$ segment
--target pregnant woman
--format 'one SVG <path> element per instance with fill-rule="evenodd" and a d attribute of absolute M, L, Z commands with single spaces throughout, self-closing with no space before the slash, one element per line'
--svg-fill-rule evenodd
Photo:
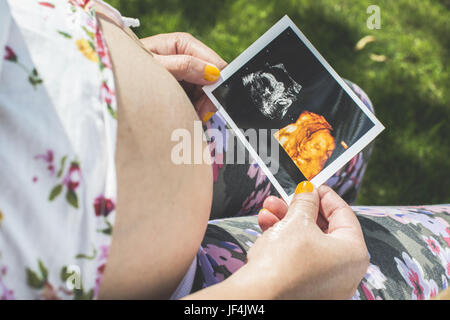
<path fill-rule="evenodd" d="M 210 49 L 193 37 L 182 33 L 157 35 L 139 41 L 127 26 L 135 21 L 123 18 L 119 13 L 100 1 L 62 0 L 47 2 L 30 0 L 25 2 L 9 1 L 0 3 L 0 46 L 4 51 L 0 66 L 0 268 L 0 295 L 2 299 L 181 298 L 201 299 L 280 298 L 430 298 L 447 286 L 450 236 L 448 207 L 386 208 L 352 208 L 327 185 L 316 189 L 308 182 L 299 183 L 293 203 L 288 205 L 272 195 L 273 189 L 256 165 L 222 167 L 217 164 L 176 165 L 171 160 L 171 134 L 178 129 L 187 129 L 193 137 L 194 121 L 203 120 L 205 127 L 225 125 L 199 87 L 217 80 L 226 63 Z M 328 183 L 348 201 L 355 195 L 368 155 L 360 154 Z M 210 157 L 214 160 L 226 151 L 216 148 Z M 401 239 L 414 239 L 404 248 Z M 423 251 L 414 249 L 421 244 Z"/>

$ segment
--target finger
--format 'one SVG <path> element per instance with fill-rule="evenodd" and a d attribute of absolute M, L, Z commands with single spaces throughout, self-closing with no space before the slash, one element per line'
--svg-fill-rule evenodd
<path fill-rule="evenodd" d="M 173 33 L 160 34 L 142 39 L 141 40 L 148 49 L 153 52 L 160 55 L 191 55 L 208 62 L 218 67 L 221 71 L 227 64 L 219 55 L 200 41 L 188 33 L 177 32 Z"/>
<path fill-rule="evenodd" d="M 328 233 L 328 222 L 321 213 L 319 209 L 319 212 L 318 217 L 316 222 L 319 227 L 324 233 Z"/>
<path fill-rule="evenodd" d="M 328 222 L 328 233 L 340 236 L 356 236 L 359 238 L 363 238 L 362 231 L 358 220 L 353 211 L 347 203 L 333 190 L 329 186 L 323 185 L 318 189 L 320 198 L 320 209 L 323 216 Z"/>
<path fill-rule="evenodd" d="M 204 93 L 197 101 L 194 101 L 194 106 L 200 119 L 205 123 L 214 115 L 217 110 L 216 108 L 210 100 Z"/>
<path fill-rule="evenodd" d="M 268 196 L 265 200 L 262 207 L 268 210 L 276 216 L 280 220 L 284 218 L 288 210 L 288 206 L 285 201 L 277 197 L 273 196 Z"/>
<path fill-rule="evenodd" d="M 268 210 L 264 208 L 258 213 L 258 223 L 263 232 L 264 231 L 265 231 L 271 227 L 275 224 L 280 221 L 273 213 Z"/>
<path fill-rule="evenodd" d="M 312 223 L 316 225 L 317 218 L 319 209 L 319 196 L 318 192 L 309 181 L 304 181 L 299 184 L 296 189 L 295 194 L 289 206 L 289 208 L 285 218 L 289 220 L 295 219 L 300 222 L 300 221 Z"/>
<path fill-rule="evenodd" d="M 210 84 L 218 80 L 220 76 L 220 72 L 218 68 L 198 58 L 187 55 L 167 55 L 169 56 L 155 54 L 154 58 L 160 63 L 179 81 L 185 81 L 193 84 L 202 85 Z"/>

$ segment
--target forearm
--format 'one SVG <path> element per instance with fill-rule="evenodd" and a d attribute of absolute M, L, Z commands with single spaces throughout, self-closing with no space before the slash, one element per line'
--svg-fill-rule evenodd
<path fill-rule="evenodd" d="M 261 273 L 251 272 L 249 266 L 245 265 L 228 278 L 219 283 L 196 292 L 183 298 L 187 300 L 267 300 L 276 299 L 277 295 L 273 288 Z"/>

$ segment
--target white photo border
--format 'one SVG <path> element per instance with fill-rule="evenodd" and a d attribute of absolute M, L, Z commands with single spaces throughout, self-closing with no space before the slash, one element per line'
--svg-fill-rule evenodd
<path fill-rule="evenodd" d="M 218 109 L 218 111 L 235 132 L 237 136 L 248 150 L 250 154 L 258 164 L 282 197 L 289 204 L 294 194 L 288 195 L 247 140 L 241 131 L 212 93 L 218 87 L 244 65 L 249 62 L 252 58 L 289 27 L 294 31 L 299 38 L 313 54 L 365 114 L 375 125 L 357 141 L 330 164 L 326 167 L 310 181 L 316 188 L 325 182 L 365 147 L 379 134 L 386 128 L 383 125 L 345 82 L 335 71 L 309 41 L 289 17 L 286 15 L 281 19 L 226 67 L 221 72 L 220 78 L 216 83 L 202 87 L 205 93 Z"/>

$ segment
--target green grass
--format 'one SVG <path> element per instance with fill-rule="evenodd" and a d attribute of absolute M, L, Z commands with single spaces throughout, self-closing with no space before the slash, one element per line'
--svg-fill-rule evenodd
<path fill-rule="evenodd" d="M 374 104 L 377 116 L 387 128 L 376 140 L 376 145 L 364 181 L 358 204 L 383 205 L 431 204 L 450 203 L 450 99 L 449 92 L 450 0 L 387 0 L 381 1 L 347 0 L 134 0 L 108 0 L 125 15 L 140 18 L 142 26 L 136 32 L 142 37 L 158 33 L 183 31 L 191 33 L 213 49 L 229 63 L 285 14 L 289 15 L 314 45 L 340 75 L 360 85 L 368 94 Z M 381 30 L 369 30 L 366 25 L 367 16 L 366 9 L 371 3 L 381 7 Z M 376 36 L 376 42 L 370 43 L 361 51 L 355 51 L 354 46 L 359 39 L 367 35 Z M 369 58 L 371 53 L 387 56 L 386 62 L 375 62 Z"/>

